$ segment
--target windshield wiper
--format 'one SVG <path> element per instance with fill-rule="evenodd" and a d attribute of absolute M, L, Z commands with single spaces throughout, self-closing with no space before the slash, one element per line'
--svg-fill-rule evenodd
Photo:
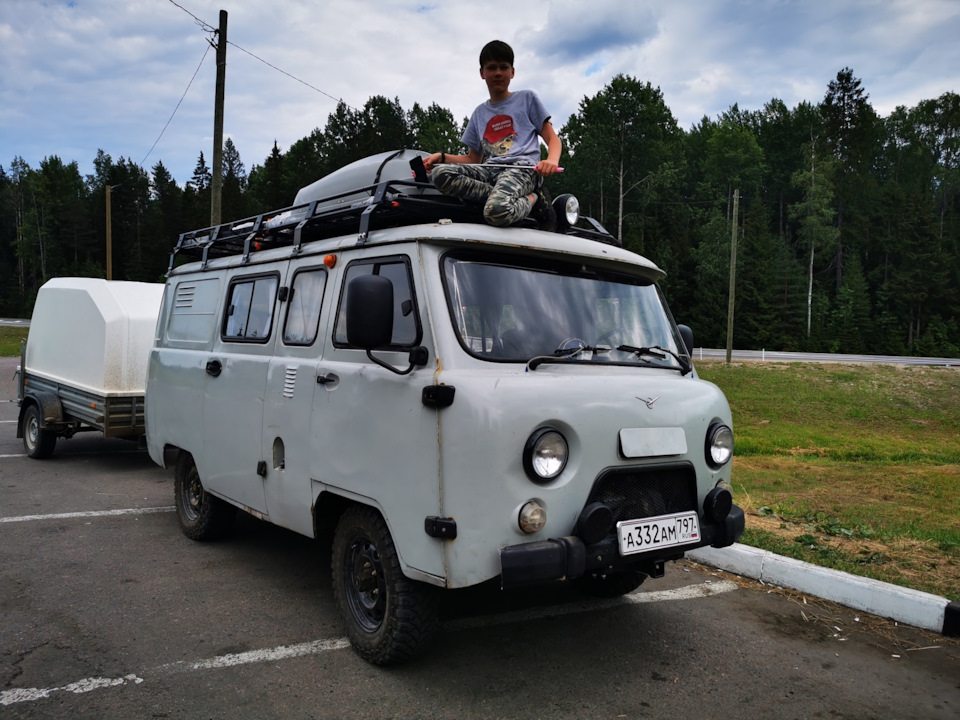
<path fill-rule="evenodd" d="M 665 359 L 668 354 L 676 359 L 680 366 L 681 373 L 685 375 L 691 368 L 689 359 L 680 355 L 673 351 L 660 346 L 638 347 L 627 345 L 619 345 L 616 350 L 633 353 L 638 356 L 648 355 L 660 359 Z"/>
<path fill-rule="evenodd" d="M 539 365 L 549 362 L 560 362 L 573 359 L 585 352 L 599 353 L 610 352 L 613 348 L 604 345 L 596 346 L 578 345 L 567 349 L 558 348 L 552 355 L 534 356 L 527 364 L 527 370 L 535 370 Z"/>

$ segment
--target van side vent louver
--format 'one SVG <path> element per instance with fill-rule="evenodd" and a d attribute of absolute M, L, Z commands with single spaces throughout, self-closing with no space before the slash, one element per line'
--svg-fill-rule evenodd
<path fill-rule="evenodd" d="M 193 307 L 196 287 L 193 285 L 182 284 L 178 287 L 175 299 L 175 309 L 179 310 L 190 309 Z"/>
<path fill-rule="evenodd" d="M 283 397 L 288 398 L 293 398 L 296 383 L 297 367 L 291 366 L 286 368 L 283 393 Z"/>

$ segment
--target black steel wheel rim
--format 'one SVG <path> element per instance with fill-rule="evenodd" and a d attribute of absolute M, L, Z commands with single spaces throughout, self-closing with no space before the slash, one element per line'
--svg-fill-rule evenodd
<path fill-rule="evenodd" d="M 361 537 L 352 542 L 346 550 L 347 556 L 344 565 L 344 585 L 351 614 L 364 631 L 370 633 L 376 632 L 382 625 L 386 610 L 386 585 L 381 560 L 375 544 L 369 538 Z"/>
<path fill-rule="evenodd" d="M 190 520 L 196 520 L 199 516 L 202 504 L 203 489 L 200 481 L 198 472 L 194 468 L 187 476 L 182 485 L 181 496 L 184 513 Z"/>

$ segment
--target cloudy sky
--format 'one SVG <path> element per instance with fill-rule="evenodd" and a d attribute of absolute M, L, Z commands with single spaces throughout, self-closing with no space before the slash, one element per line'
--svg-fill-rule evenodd
<path fill-rule="evenodd" d="M 338 99 L 357 109 L 375 94 L 398 99 L 404 109 L 435 102 L 451 110 L 459 122 L 486 96 L 478 71 L 478 51 L 490 38 L 508 41 L 516 52 L 514 89 L 535 88 L 561 128 L 583 97 L 595 95 L 619 72 L 659 86 L 680 127 L 688 129 L 705 115 L 714 118 L 736 102 L 744 109 L 758 109 L 775 96 L 791 107 L 802 101 L 818 102 L 839 70 L 851 66 L 880 115 L 948 92 L 960 92 L 960 0 L 513 0 L 492 3 L 460 0 L 167 0 L 0 0 L 0 164 L 7 168 L 17 155 L 33 167 L 52 154 L 90 174 L 98 148 L 150 168 L 161 159 L 181 185 L 189 178 L 201 150 L 210 163 L 216 69 L 209 28 L 218 26 L 220 9 L 229 12 L 224 135 L 232 138 L 248 170 L 265 159 L 276 139 L 282 151 L 326 122 Z"/>

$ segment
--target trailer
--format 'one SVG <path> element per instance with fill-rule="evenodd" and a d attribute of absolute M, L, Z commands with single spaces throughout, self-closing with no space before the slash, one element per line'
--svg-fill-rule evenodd
<path fill-rule="evenodd" d="M 30 458 L 43 459 L 52 455 L 58 438 L 70 438 L 82 431 L 99 431 L 105 436 L 139 440 L 145 433 L 145 400 L 146 372 L 164 288 L 163 284 L 104 280 L 97 278 L 64 277 L 51 279 L 40 288 L 32 317 L 29 338 L 21 344 L 21 361 L 17 387 L 19 411 L 17 434 Z"/>

